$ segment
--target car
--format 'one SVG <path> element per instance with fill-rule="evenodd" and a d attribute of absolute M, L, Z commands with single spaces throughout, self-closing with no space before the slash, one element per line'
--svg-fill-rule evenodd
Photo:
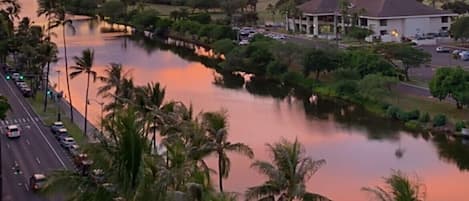
<path fill-rule="evenodd" d="M 456 49 L 452 51 L 452 54 L 455 55 L 459 55 L 460 52 L 462 52 L 462 50 Z"/>
<path fill-rule="evenodd" d="M 32 95 L 32 90 L 28 87 L 24 88 L 22 88 L 21 91 L 24 97 L 31 97 Z"/>
<path fill-rule="evenodd" d="M 26 82 L 19 80 L 21 81 L 17 81 L 16 84 L 16 86 L 21 89 L 24 88 L 29 87 Z"/>
<path fill-rule="evenodd" d="M 59 130 L 60 129 L 65 129 L 65 133 L 66 131 L 66 130 L 63 123 L 61 121 L 57 121 L 53 123 L 50 127 L 50 128 L 53 133 L 57 133 Z"/>
<path fill-rule="evenodd" d="M 74 139 L 75 138 L 69 137 L 65 137 L 61 138 L 59 142 L 60 142 L 61 146 L 67 149 L 73 145 L 77 144 L 76 143 Z"/>
<path fill-rule="evenodd" d="M 9 138 L 19 138 L 20 136 L 20 130 L 18 126 L 19 125 L 11 125 L 7 126 L 6 130 L 6 136 Z"/>
<path fill-rule="evenodd" d="M 14 81 L 16 81 L 20 80 L 20 74 L 16 72 L 12 74 L 11 77 Z"/>
<path fill-rule="evenodd" d="M 436 48 L 436 52 L 441 53 L 450 53 L 451 51 L 451 49 L 447 47 L 440 46 Z"/>
<path fill-rule="evenodd" d="M 249 41 L 247 40 L 241 40 L 239 43 L 239 45 L 248 45 L 249 43 Z"/>
<path fill-rule="evenodd" d="M 105 182 L 105 175 L 103 170 L 101 169 L 93 169 L 91 172 L 90 176 L 93 182 L 97 183 L 95 184 L 100 184 Z"/>
<path fill-rule="evenodd" d="M 60 138 L 64 137 L 68 137 L 68 135 L 69 137 L 68 132 L 66 128 L 61 128 L 57 130 L 57 131 L 53 133 L 58 140 L 60 140 Z"/>
<path fill-rule="evenodd" d="M 76 144 L 74 145 L 73 145 L 69 147 L 68 147 L 67 151 L 73 156 L 74 156 L 80 153 L 80 146 Z"/>
<path fill-rule="evenodd" d="M 47 180 L 47 177 L 43 174 L 33 174 L 30 178 L 29 183 L 30 189 L 34 190 L 32 191 L 37 191 L 44 187 L 45 184 Z"/>
<path fill-rule="evenodd" d="M 469 51 L 463 51 L 459 53 L 460 59 L 464 61 L 469 61 Z"/>

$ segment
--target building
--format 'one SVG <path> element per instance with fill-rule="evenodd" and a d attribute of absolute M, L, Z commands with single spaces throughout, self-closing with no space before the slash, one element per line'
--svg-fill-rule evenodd
<path fill-rule="evenodd" d="M 436 9 L 425 5 L 415 0 L 350 0 L 344 4 L 342 0 L 311 0 L 297 7 L 301 13 L 299 17 L 291 18 L 287 18 L 286 26 L 288 30 L 299 32 L 319 37 L 325 37 L 334 38 L 354 24 L 353 25 L 370 29 L 374 32 L 373 38 L 378 38 L 384 41 L 400 41 L 404 38 L 412 39 L 428 35 L 437 34 L 449 30 L 452 20 L 457 14 L 450 11 Z"/>

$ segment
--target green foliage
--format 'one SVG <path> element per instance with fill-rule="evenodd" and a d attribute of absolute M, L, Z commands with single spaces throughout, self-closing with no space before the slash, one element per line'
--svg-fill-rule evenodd
<path fill-rule="evenodd" d="M 232 40 L 228 39 L 221 39 L 223 40 L 218 40 L 213 43 L 212 46 L 213 50 L 217 53 L 223 54 L 227 54 L 228 53 L 236 47 L 236 46 Z"/>
<path fill-rule="evenodd" d="M 339 80 L 335 85 L 335 89 L 336 93 L 340 96 L 356 96 L 356 94 L 359 90 L 357 81 L 353 80 Z"/>
<path fill-rule="evenodd" d="M 458 18 L 455 22 L 453 22 L 450 28 L 450 31 L 452 35 L 455 40 L 460 40 L 464 42 L 465 41 L 469 38 L 469 17 L 467 16 L 466 16 Z"/>
<path fill-rule="evenodd" d="M 345 80 L 360 80 L 361 78 L 360 74 L 359 73 L 356 69 L 348 68 L 340 68 L 334 72 L 334 78 L 336 81 Z"/>
<path fill-rule="evenodd" d="M 453 2 L 448 1 L 444 3 L 441 7 L 442 9 L 449 10 L 453 11 L 454 13 L 463 14 L 468 13 L 469 11 L 469 4 L 464 1 L 460 0 L 457 0 Z"/>
<path fill-rule="evenodd" d="M 394 69 L 392 65 L 381 56 L 369 50 L 365 49 L 358 49 L 356 50 L 350 50 L 343 54 L 341 62 L 341 68 L 348 68 L 353 69 L 359 73 L 362 78 L 369 74 L 380 74 L 388 76 L 393 76 L 396 74 Z"/>
<path fill-rule="evenodd" d="M 423 123 L 428 123 L 430 120 L 430 116 L 428 112 L 423 113 L 420 117 L 419 120 L 419 121 Z"/>
<path fill-rule="evenodd" d="M 434 116 L 432 122 L 434 127 L 438 127 L 446 125 L 447 121 L 447 119 L 445 115 L 441 114 L 438 114 Z"/>
<path fill-rule="evenodd" d="M 5 119 L 6 117 L 6 112 L 10 109 L 10 105 L 9 105 L 7 97 L 3 96 L 0 96 L 0 119 Z"/>
<path fill-rule="evenodd" d="M 459 121 L 455 123 L 455 129 L 458 133 L 459 132 L 464 128 L 466 128 L 466 123 L 463 121 Z"/>
<path fill-rule="evenodd" d="M 425 187 L 420 183 L 418 179 L 411 179 L 400 171 L 394 171 L 390 177 L 385 178 L 386 187 L 379 187 L 371 188 L 365 187 L 361 189 L 375 196 L 378 200 L 387 201 L 412 201 L 425 200 L 421 195 L 425 195 Z"/>
<path fill-rule="evenodd" d="M 202 24 L 210 24 L 212 22 L 211 15 L 208 13 L 199 13 L 189 16 L 189 20 L 195 21 Z"/>
<path fill-rule="evenodd" d="M 416 110 L 413 110 L 409 112 L 408 113 L 409 120 L 418 120 L 420 117 L 420 111 L 418 109 L 414 109 Z"/>
<path fill-rule="evenodd" d="M 350 27 L 349 31 L 348 29 L 346 36 L 351 38 L 362 41 L 363 40 L 365 40 L 365 38 L 373 34 L 373 31 L 369 29 L 365 28 L 357 27 Z"/>
<path fill-rule="evenodd" d="M 376 74 L 369 74 L 364 77 L 360 82 L 359 80 L 359 94 L 363 97 L 373 100 L 378 100 L 382 98 L 383 97 L 390 96 L 392 93 L 392 87 L 397 83 L 397 79 L 395 78 L 390 77 Z"/>
<path fill-rule="evenodd" d="M 104 17 L 109 17 L 111 21 L 115 22 L 124 16 L 126 12 L 124 3 L 118 0 L 109 0 L 102 4 L 99 10 L 100 15 Z"/>
<path fill-rule="evenodd" d="M 186 5 L 194 9 L 206 10 L 214 8 L 218 8 L 219 6 L 219 1 L 213 0 L 214 1 L 200 0 L 187 0 Z"/>
<path fill-rule="evenodd" d="M 453 98 L 456 102 L 457 109 L 461 109 L 465 105 L 469 105 L 469 73 L 459 67 L 457 68 L 451 68 L 447 67 L 445 68 L 439 68 L 429 84 L 430 91 L 432 95 L 440 100 L 442 100 L 449 96 Z"/>
<path fill-rule="evenodd" d="M 383 55 L 389 62 L 389 63 L 393 63 L 393 60 L 398 60 L 402 62 L 404 75 L 406 76 L 406 80 L 409 80 L 408 74 L 409 68 L 416 68 L 423 64 L 428 63 L 431 59 L 431 55 L 423 50 L 412 46 L 410 44 L 400 43 L 388 42 L 390 43 L 382 43 L 376 46 L 375 47 L 375 51 Z"/>
<path fill-rule="evenodd" d="M 411 120 L 406 122 L 405 123 L 405 127 L 408 129 L 415 131 L 421 130 L 423 127 L 419 121 L 415 120 Z"/>
<path fill-rule="evenodd" d="M 65 2 L 65 9 L 69 12 L 73 13 L 74 14 L 91 15 L 95 15 L 98 7 L 98 2 L 95 0 L 68 0 L 63 2 Z"/>
<path fill-rule="evenodd" d="M 141 11 L 136 14 L 132 16 L 131 22 L 136 29 L 141 30 L 149 30 L 153 31 L 155 23 L 156 22 L 160 20 L 159 15 L 157 11 L 152 9 L 146 9 L 142 11 Z"/>
<path fill-rule="evenodd" d="M 333 54 L 324 50 L 316 49 L 311 49 L 306 52 L 304 57 L 303 64 L 303 72 L 306 77 L 312 72 L 316 72 L 316 79 L 318 80 L 321 72 L 335 70 L 337 67 L 337 62 Z"/>

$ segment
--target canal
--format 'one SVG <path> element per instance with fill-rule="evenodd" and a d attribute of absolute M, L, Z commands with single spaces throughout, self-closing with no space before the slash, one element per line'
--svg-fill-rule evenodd
<path fill-rule="evenodd" d="M 283 138 L 292 140 L 296 138 L 305 146 L 306 153 L 314 159 L 324 159 L 328 162 L 312 177 L 307 186 L 309 190 L 322 194 L 336 201 L 359 201 L 368 200 L 369 196 L 360 190 L 363 187 L 383 184 L 383 177 L 389 175 L 392 170 L 401 170 L 413 176 L 418 174 L 419 180 L 425 184 L 427 201 L 467 201 L 469 181 L 469 148 L 464 141 L 453 141 L 440 137 L 411 133 L 401 130 L 398 124 L 377 118 L 355 107 L 342 103 L 320 99 L 314 103 L 293 98 L 280 99 L 269 96 L 252 94 L 245 89 L 229 89 L 213 84 L 215 72 L 198 61 L 185 59 L 170 49 L 162 48 L 157 45 L 149 45 L 140 40 L 132 40 L 114 33 L 100 33 L 101 24 L 88 21 L 74 21 L 76 32 L 67 29 L 69 63 L 73 63 L 71 58 L 78 55 L 87 47 L 95 50 L 95 69 L 100 74 L 110 62 L 122 63 L 125 69 L 130 70 L 136 84 L 141 85 L 151 82 L 159 82 L 166 87 L 166 101 L 177 100 L 193 105 L 196 111 L 210 111 L 225 108 L 229 114 L 229 137 L 232 142 L 244 142 L 254 149 L 256 159 L 269 160 L 269 155 L 266 151 L 266 143 L 273 143 Z M 264 178 L 249 167 L 252 161 L 234 154 L 231 158 L 232 164 L 230 177 L 226 181 L 225 187 L 228 191 L 243 192 L 246 188 L 263 182 Z M 80 111 L 84 111 L 85 76 L 71 80 L 71 86 L 74 105 Z M 57 83 L 57 70 L 61 70 L 60 90 L 65 90 L 64 63 L 62 58 L 51 71 L 51 82 Z M 35 16 L 36 0 L 20 0 L 23 5 L 23 16 Z M 91 120 L 96 123 L 100 117 L 100 106 L 92 101 L 90 107 Z M 101 83 L 97 82 L 91 85 L 90 97 L 99 101 L 103 99 L 94 96 Z M 62 57 L 62 39 L 57 36 L 56 40 Z M 214 168 L 215 161 L 209 161 Z M 38 24 L 41 19 L 35 19 Z"/>

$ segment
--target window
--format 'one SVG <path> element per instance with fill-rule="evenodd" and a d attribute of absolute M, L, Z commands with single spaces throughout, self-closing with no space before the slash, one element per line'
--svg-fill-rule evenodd
<path fill-rule="evenodd" d="M 446 31 L 448 31 L 448 27 L 442 27 L 441 30 Z"/>
<path fill-rule="evenodd" d="M 448 23 L 449 21 L 449 20 L 448 16 L 445 16 L 441 17 L 441 22 L 444 23 Z"/>
<path fill-rule="evenodd" d="M 360 25 L 363 26 L 368 26 L 368 20 L 365 18 L 360 18 Z"/>
<path fill-rule="evenodd" d="M 380 33 L 380 35 L 387 35 L 388 34 L 387 30 L 381 30 Z"/>
<path fill-rule="evenodd" d="M 383 19 L 381 20 L 380 21 L 380 26 L 387 26 L 387 20 Z"/>

